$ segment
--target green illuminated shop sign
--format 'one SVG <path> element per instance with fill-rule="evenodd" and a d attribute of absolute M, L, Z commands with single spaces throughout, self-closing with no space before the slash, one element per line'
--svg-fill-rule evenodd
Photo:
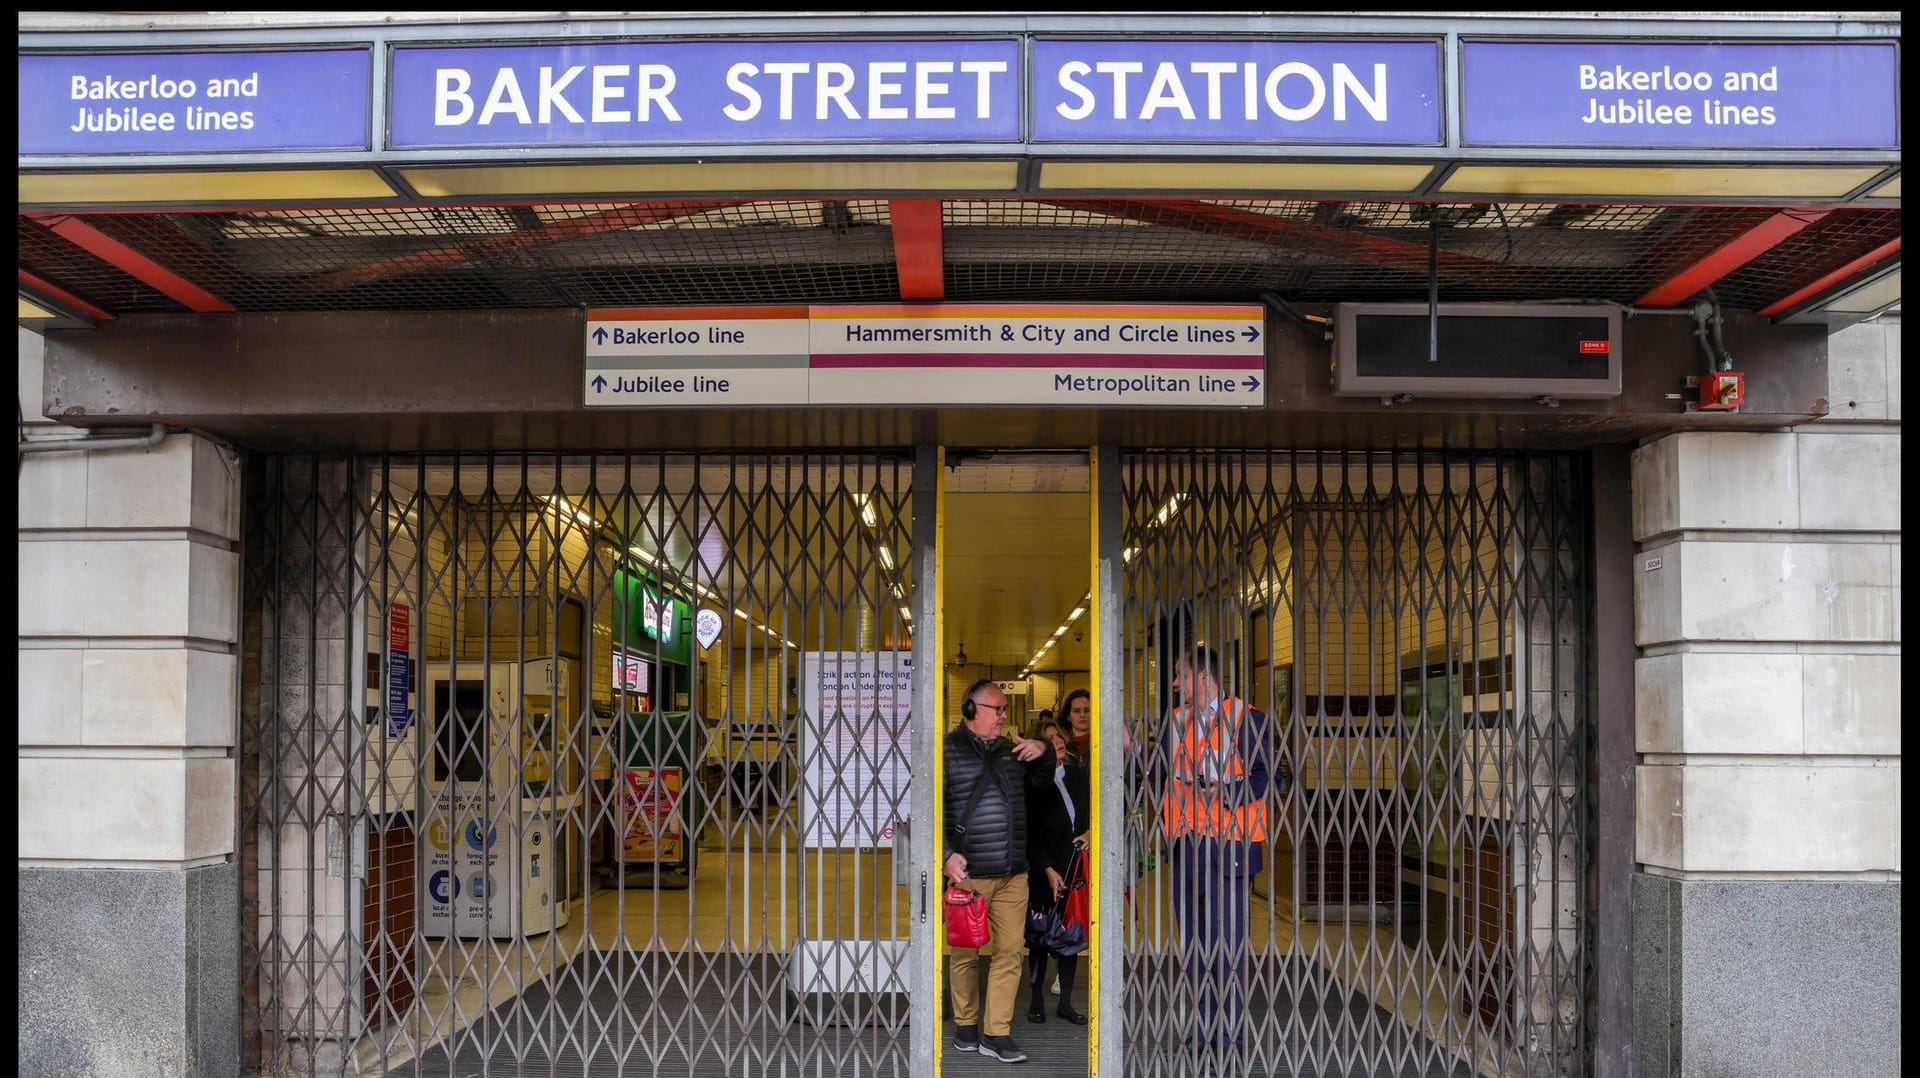
<path fill-rule="evenodd" d="M 691 616 L 689 606 L 684 600 L 662 593 L 656 581 L 643 575 L 616 568 L 613 575 L 616 619 L 613 629 L 613 643 L 618 646 L 666 660 L 685 663 L 688 658 L 688 648 L 679 624 Z"/>

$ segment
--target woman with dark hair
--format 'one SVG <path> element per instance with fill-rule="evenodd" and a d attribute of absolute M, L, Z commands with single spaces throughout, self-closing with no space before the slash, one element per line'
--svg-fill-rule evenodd
<path fill-rule="evenodd" d="M 1067 733 L 1054 723 L 1042 730 L 1042 737 L 1054 745 L 1056 766 L 1051 784 L 1028 788 L 1029 858 L 1029 904 L 1033 910 L 1046 911 L 1065 898 L 1074 855 L 1085 846 L 1090 823 L 1090 791 L 1086 757 L 1070 753 Z M 1029 977 L 1031 993 L 1027 1020 L 1037 1023 L 1046 1022 L 1047 960 L 1050 953 L 1030 941 Z M 1087 1018 L 1071 1004 L 1078 956 L 1053 955 L 1058 972 L 1060 998 L 1056 1007 L 1058 1016 L 1076 1024 L 1085 1024 Z M 1069 715 L 1077 697 L 1084 709 L 1090 695 L 1083 689 L 1070 693 L 1060 713 Z"/>

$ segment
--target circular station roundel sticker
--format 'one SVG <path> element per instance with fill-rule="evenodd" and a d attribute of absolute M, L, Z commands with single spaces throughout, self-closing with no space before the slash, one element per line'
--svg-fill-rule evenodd
<path fill-rule="evenodd" d="M 710 647 L 719 636 L 723 625 L 723 618 L 719 612 L 709 609 L 702 609 L 696 614 L 695 625 L 696 638 L 703 649 Z"/>

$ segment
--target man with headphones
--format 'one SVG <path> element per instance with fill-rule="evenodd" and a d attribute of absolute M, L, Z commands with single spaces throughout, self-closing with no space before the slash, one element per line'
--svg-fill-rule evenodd
<path fill-rule="evenodd" d="M 1027 1059 L 1009 1034 L 1023 964 L 1028 882 L 1026 787 L 1044 787 L 1052 782 L 1054 762 L 1052 745 L 1039 740 L 1001 736 L 1008 707 L 1005 695 L 991 679 L 983 679 L 968 687 L 961 704 L 962 723 L 944 738 L 945 875 L 954 886 L 971 887 L 987 897 L 992 954 L 984 1016 L 980 1013 L 979 948 L 953 948 L 950 990 L 956 1029 L 954 1047 L 1013 1064 Z"/>

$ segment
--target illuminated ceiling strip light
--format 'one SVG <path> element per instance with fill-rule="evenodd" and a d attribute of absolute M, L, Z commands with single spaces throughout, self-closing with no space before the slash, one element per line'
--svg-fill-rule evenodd
<path fill-rule="evenodd" d="M 542 500 L 546 501 L 551 508 L 562 511 L 571 516 L 579 523 L 588 528 L 599 528 L 600 524 L 592 515 L 564 496 L 548 495 L 541 495 Z M 650 560 L 649 556 L 636 547 L 631 549 L 637 554 Z"/>
<path fill-rule="evenodd" d="M 376 171 L 361 169 L 313 169 L 309 170 L 112 173 L 69 173 L 21 172 L 18 176 L 20 206 L 24 209 L 35 206 L 112 205 L 166 203 L 266 204 L 286 209 L 289 202 L 335 202 L 340 200 L 391 199 L 399 195 Z"/>
<path fill-rule="evenodd" d="M 1011 192 L 1018 188 L 1020 161 L 997 158 L 993 160 L 728 161 L 688 163 L 521 165 L 515 166 L 459 166 L 399 169 L 401 175 L 414 190 L 427 197 L 502 195 L 788 192 L 792 193 L 903 192 Z"/>
<path fill-rule="evenodd" d="M 1441 193 L 1453 195 L 1498 195 L 1566 197 L 1622 196 L 1777 197 L 1840 198 L 1881 174 L 1881 168 L 1789 167 L 1722 168 L 1675 166 L 1591 166 L 1471 165 L 1458 167 L 1441 185 Z"/>
<path fill-rule="evenodd" d="M 588 528 L 600 528 L 600 524 L 591 514 L 580 508 L 567 497 L 555 495 L 539 495 L 551 510 L 566 513 Z M 657 556 L 635 545 L 629 545 L 626 550 L 635 557 L 658 570 L 671 573 L 671 569 L 663 565 Z M 691 588 L 705 599 L 714 600 L 718 597 L 711 589 L 694 581 L 686 580 L 673 573 L 679 582 Z M 780 640 L 780 634 L 763 624 L 755 627 L 776 640 Z M 751 617 L 737 607 L 732 611 L 744 621 L 751 623 Z M 798 646 L 788 642 L 790 647 Z"/>
<path fill-rule="evenodd" d="M 49 319 L 61 317 L 54 312 L 38 305 L 23 295 L 18 297 L 19 309 L 18 317 L 22 319 Z"/>
<path fill-rule="evenodd" d="M 1412 192 L 1433 174 L 1433 165 L 1333 162 L 1117 161 L 1049 161 L 1041 163 L 1036 188 L 1053 192 L 1076 190 L 1105 191 L 1271 191 Z"/>
<path fill-rule="evenodd" d="M 1831 288 L 1852 276 L 1900 252 L 1902 239 L 1896 238 L 1832 271 L 1791 294 L 1759 309 L 1756 313 L 1761 316 L 1772 316 L 1790 309 L 1798 304 Z"/>
<path fill-rule="evenodd" d="M 1866 197 L 1877 198 L 1886 198 L 1897 199 L 1901 198 L 1901 184 L 1902 176 L 1896 175 L 1885 183 L 1868 193 Z"/>
<path fill-rule="evenodd" d="M 883 544 L 876 547 L 879 558 L 889 571 L 894 569 L 894 561 L 889 548 Z"/>

